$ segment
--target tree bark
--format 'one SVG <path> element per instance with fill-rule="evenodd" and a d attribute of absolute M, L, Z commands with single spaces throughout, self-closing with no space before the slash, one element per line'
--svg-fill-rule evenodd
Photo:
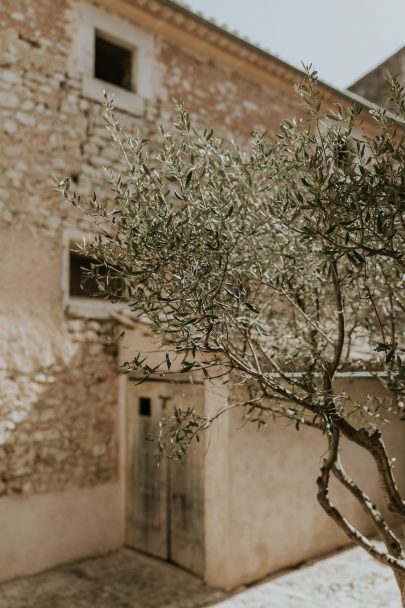
<path fill-rule="evenodd" d="M 405 608 L 405 572 L 394 570 L 394 574 L 399 588 L 401 599 L 401 604 L 403 608 Z"/>
<path fill-rule="evenodd" d="M 401 602 L 402 608 L 405 608 L 405 570 L 403 570 L 393 569 L 394 574 L 397 582 L 401 598 Z M 401 530 L 403 538 L 405 537 L 405 525 L 403 524 L 402 523 Z"/>

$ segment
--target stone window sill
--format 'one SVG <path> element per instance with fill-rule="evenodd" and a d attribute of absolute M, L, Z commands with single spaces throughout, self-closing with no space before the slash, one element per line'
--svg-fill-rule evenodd
<path fill-rule="evenodd" d="M 82 317 L 96 319 L 109 319 L 113 313 L 128 311 L 128 307 L 122 303 L 114 303 L 104 300 L 100 300 L 93 298 L 69 297 L 65 304 L 65 311 L 68 316 L 77 317 Z"/>
<path fill-rule="evenodd" d="M 106 90 L 108 94 L 112 94 L 114 102 L 114 107 L 118 109 L 129 113 L 136 116 L 144 116 L 145 100 L 139 95 L 133 92 L 124 89 L 107 82 L 88 76 L 83 76 L 82 91 L 83 96 L 91 100 L 99 103 L 103 103 L 103 95 Z"/>

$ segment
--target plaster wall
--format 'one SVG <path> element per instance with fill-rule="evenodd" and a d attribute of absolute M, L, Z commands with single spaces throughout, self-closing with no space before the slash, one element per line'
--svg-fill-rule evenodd
<path fill-rule="evenodd" d="M 348 539 L 332 520 L 324 514 L 316 499 L 316 480 L 327 445 L 319 431 L 302 427 L 299 432 L 284 421 L 269 422 L 267 427 L 258 430 L 254 424 L 242 426 L 241 414 L 228 414 L 219 429 L 213 429 L 207 456 L 207 493 L 212 496 L 211 509 L 215 510 L 214 527 L 207 531 L 208 542 L 206 579 L 210 584 L 224 588 L 232 588 L 255 581 L 266 575 L 302 562 L 348 544 Z M 362 485 L 385 513 L 374 464 L 361 449 L 345 442 L 342 453 L 343 464 L 347 466 L 349 474 Z M 347 492 L 333 482 L 331 496 L 347 518 L 365 533 L 376 533 L 358 505 Z M 391 457 L 397 457 L 396 472 L 398 482 L 404 490 L 403 472 L 405 463 L 402 422 L 387 424 L 384 434 Z M 355 395 L 359 399 L 367 393 L 384 394 L 379 380 L 339 380 L 340 389 Z M 227 464 L 223 466 L 220 453 L 223 449 L 227 455 Z M 214 467 L 219 456 L 219 468 Z"/>
<path fill-rule="evenodd" d="M 213 586 L 228 589 L 251 583 L 267 575 L 322 555 L 348 544 L 348 538 L 322 510 L 316 498 L 316 481 L 328 443 L 319 431 L 303 427 L 297 432 L 293 424 L 280 420 L 269 420 L 267 426 L 258 430 L 255 424 L 244 424 L 241 410 L 233 410 L 222 415 L 202 437 L 204 444 L 204 542 L 205 558 L 204 579 Z M 388 514 L 380 489 L 374 461 L 357 446 L 343 441 L 342 460 L 348 472 L 365 490 L 383 513 L 397 526 L 401 523 Z M 396 458 L 395 473 L 400 489 L 405 491 L 405 454 L 403 448 L 403 423 L 396 418 L 384 426 L 384 438 L 391 458 Z M 346 517 L 365 534 L 373 536 L 376 532 L 359 506 L 346 491 L 332 479 L 331 496 Z M 206 416 L 213 416 L 240 396 L 238 387 L 231 389 L 228 383 L 213 383 L 205 381 L 203 387 Z M 340 379 L 335 382 L 335 391 L 348 393 L 359 402 L 368 395 L 383 398 L 384 388 L 379 380 L 363 378 Z M 127 332 L 121 353 L 122 360 L 138 350 L 149 351 L 162 348 L 156 339 L 152 340 L 145 325 L 141 324 L 134 330 Z M 149 365 L 156 365 L 162 358 L 161 353 L 152 353 Z"/>
<path fill-rule="evenodd" d="M 7 580 L 18 576 L 31 574 L 59 564 L 85 557 L 103 554 L 122 546 L 124 538 L 124 523 L 118 483 L 110 483 L 98 487 L 82 489 L 73 488 L 65 491 L 33 496 L 8 496 L 0 501 L 1 548 L 0 555 L 0 581 Z"/>

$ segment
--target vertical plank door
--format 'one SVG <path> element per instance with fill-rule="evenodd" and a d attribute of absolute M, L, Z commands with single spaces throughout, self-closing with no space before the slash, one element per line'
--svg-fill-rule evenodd
<path fill-rule="evenodd" d="M 195 385 L 183 382 L 148 381 L 137 387 L 130 383 L 128 387 L 128 502 L 127 545 L 155 556 L 172 561 L 186 569 L 203 576 L 204 566 L 203 442 L 199 444 L 195 441 L 181 463 L 176 463 L 163 458 L 157 470 L 154 458 L 157 449 L 152 442 L 145 440 L 148 435 L 156 435 L 160 419 L 165 415 L 170 415 L 175 404 L 183 409 L 190 405 L 198 412 L 203 412 L 204 397 L 202 385 Z"/>
<path fill-rule="evenodd" d="M 194 440 L 186 455 L 180 463 L 170 462 L 169 473 L 170 499 L 169 503 L 170 539 L 169 547 L 171 561 L 198 575 L 204 575 L 204 539 L 203 464 L 204 452 L 203 437 L 199 444 Z M 195 385 L 186 383 L 172 384 L 172 398 L 170 408 L 175 404 L 183 409 L 190 405 L 199 413 L 203 413 L 204 397 L 202 385 Z"/>
<path fill-rule="evenodd" d="M 128 415 L 128 446 L 127 545 L 164 559 L 169 559 L 168 485 L 168 470 L 167 461 L 163 459 L 158 469 L 155 462 L 156 447 L 152 442 L 147 440 L 147 435 L 156 436 L 159 422 L 163 415 L 162 387 L 160 382 L 145 382 L 137 387 L 129 381 L 127 391 Z"/>

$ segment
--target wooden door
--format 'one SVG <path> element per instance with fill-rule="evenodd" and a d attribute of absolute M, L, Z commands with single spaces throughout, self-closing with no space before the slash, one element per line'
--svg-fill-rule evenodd
<path fill-rule="evenodd" d="M 166 403 L 162 397 L 160 383 L 146 382 L 138 386 L 128 385 L 128 458 L 127 535 L 127 544 L 155 556 L 165 559 L 169 559 L 168 518 L 168 468 L 166 460 L 162 460 L 158 469 L 154 458 L 156 450 L 154 443 L 146 439 L 150 436 L 156 436 L 159 420 L 164 416 L 164 407 Z"/>
<path fill-rule="evenodd" d="M 130 383 L 128 387 L 128 509 L 127 544 L 155 556 L 172 561 L 197 574 L 203 574 L 204 559 L 203 482 L 203 450 L 200 444 L 193 445 L 181 464 L 162 459 L 159 469 L 155 467 L 154 457 L 156 450 L 155 445 L 146 439 L 147 434 L 156 435 L 159 421 L 163 416 L 170 413 L 174 405 L 184 408 L 191 404 L 198 412 L 203 410 L 203 390 L 201 385 L 192 385 L 188 383 L 173 383 L 157 381 L 148 381 L 136 387 Z"/>
<path fill-rule="evenodd" d="M 179 463 L 171 462 L 169 467 L 170 485 L 169 499 L 170 503 L 170 557 L 173 562 L 197 574 L 203 574 L 204 564 L 204 509 L 203 498 L 204 494 L 203 483 L 203 442 L 198 443 L 194 440 L 183 460 Z M 203 413 L 203 393 L 202 386 L 180 383 L 172 387 L 172 403 L 184 409 L 191 404 L 198 413 Z"/>

